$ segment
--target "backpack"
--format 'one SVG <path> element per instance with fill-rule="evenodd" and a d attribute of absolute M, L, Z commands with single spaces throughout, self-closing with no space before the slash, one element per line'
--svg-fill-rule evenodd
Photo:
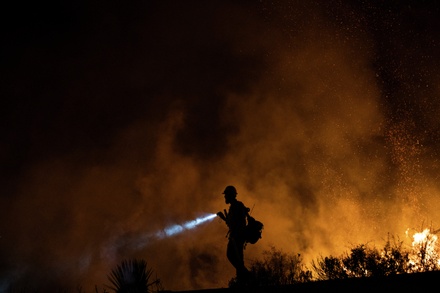
<path fill-rule="evenodd" d="M 262 239 L 262 231 L 264 226 L 262 222 L 256 220 L 252 217 L 248 215 L 247 219 L 248 219 L 245 231 L 246 242 L 253 244 L 255 244 L 261 237 Z"/>

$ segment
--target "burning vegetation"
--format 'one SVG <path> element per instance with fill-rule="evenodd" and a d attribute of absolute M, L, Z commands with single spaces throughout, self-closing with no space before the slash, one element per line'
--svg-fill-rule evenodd
<path fill-rule="evenodd" d="M 404 247 L 404 242 L 390 236 L 382 249 L 378 249 L 369 245 L 365 244 L 358 245 L 351 249 L 350 253 L 337 257 L 332 256 L 328 257 L 321 257 L 312 262 L 312 268 L 315 274 L 316 280 L 342 279 L 356 277 L 371 277 L 386 276 L 398 274 L 421 272 L 436 271 L 440 269 L 439 248 L 437 242 L 437 234 L 438 230 L 432 232 L 427 228 L 421 232 L 417 232 L 412 235 L 413 240 L 409 248 Z"/>
<path fill-rule="evenodd" d="M 427 228 L 412 235 L 413 240 L 410 246 L 405 246 L 404 241 L 389 236 L 383 248 L 379 249 L 368 244 L 360 244 L 352 248 L 349 252 L 337 257 L 335 256 L 320 257 L 311 262 L 311 269 L 304 265 L 300 254 L 290 255 L 273 247 L 263 253 L 264 258 L 253 262 L 251 268 L 255 284 L 259 286 L 288 285 L 313 281 L 317 281 L 369 277 L 383 277 L 400 274 L 407 274 L 421 272 L 436 271 L 440 269 L 439 248 L 437 242 L 437 232 Z M 236 281 L 232 279 L 229 285 L 234 286 Z"/>
<path fill-rule="evenodd" d="M 436 234 L 439 230 L 431 232 L 432 231 L 426 227 L 422 232 L 418 232 L 413 235 L 412 249 L 408 256 L 408 270 L 411 272 L 423 272 L 430 271 L 439 270 L 440 266 L 439 249 L 437 242 L 438 238 Z"/>

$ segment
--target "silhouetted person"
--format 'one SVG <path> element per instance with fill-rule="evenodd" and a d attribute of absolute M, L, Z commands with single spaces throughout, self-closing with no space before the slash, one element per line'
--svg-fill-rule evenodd
<path fill-rule="evenodd" d="M 237 192 L 234 186 L 227 186 L 223 192 L 226 204 L 230 204 L 229 211 L 224 210 L 224 213 L 218 211 L 217 216 L 218 216 L 225 221 L 229 229 L 228 234 L 227 257 L 231 264 L 235 267 L 237 280 L 240 283 L 246 282 L 249 275 L 249 272 L 244 264 L 244 247 L 246 239 L 245 238 L 245 232 L 247 216 L 250 209 L 245 206 L 242 202 L 236 199 Z"/>

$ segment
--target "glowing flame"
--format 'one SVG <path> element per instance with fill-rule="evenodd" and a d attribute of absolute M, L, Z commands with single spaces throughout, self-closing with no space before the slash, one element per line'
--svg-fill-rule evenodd
<path fill-rule="evenodd" d="M 413 235 L 412 250 L 409 256 L 409 264 L 412 271 L 420 272 L 427 271 L 437 270 L 440 266 L 440 259 L 437 246 L 437 241 L 438 237 L 433 233 L 431 233 L 430 229 L 426 229 L 421 232 L 416 233 Z"/>

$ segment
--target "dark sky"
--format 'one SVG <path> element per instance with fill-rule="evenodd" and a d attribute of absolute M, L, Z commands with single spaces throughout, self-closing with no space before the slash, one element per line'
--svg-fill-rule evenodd
<path fill-rule="evenodd" d="M 154 269 L 166 289 L 177 290 L 224 287 L 235 272 L 225 258 L 226 227 L 217 220 L 171 238 L 142 241 L 144 235 L 226 208 L 221 193 L 226 185 L 236 185 L 240 198 L 265 225 L 263 240 L 245 250 L 247 264 L 271 246 L 304 256 L 306 263 L 319 255 L 340 254 L 351 244 L 382 241 L 390 233 L 402 237 L 426 226 L 439 228 L 440 114 L 440 6 L 433 1 L 149 1 L 94 1 L 12 3 L 1 11 L 1 71 L 0 87 L 2 116 L 0 213 L 0 290 L 22 282 L 38 288 L 82 285 L 88 293 L 105 283 L 111 268 L 125 258 L 143 258 Z"/>

